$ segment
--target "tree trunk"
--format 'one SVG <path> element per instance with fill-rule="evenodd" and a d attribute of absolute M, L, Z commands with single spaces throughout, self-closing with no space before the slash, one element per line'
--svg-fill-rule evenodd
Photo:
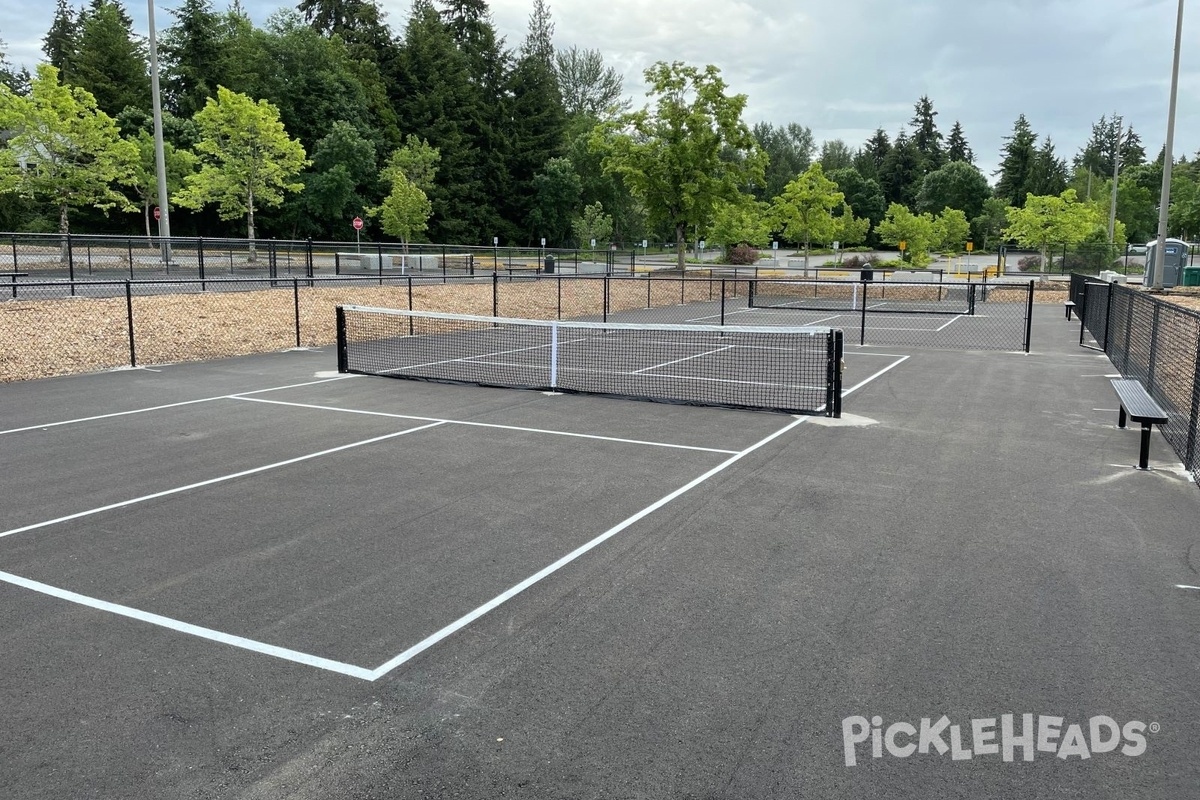
<path fill-rule="evenodd" d="M 809 273 L 810 239 L 806 234 L 805 242 L 804 259 L 804 273 L 805 277 L 808 277 Z"/>
<path fill-rule="evenodd" d="M 152 244 L 152 236 L 150 218 L 150 203 L 148 199 L 146 199 L 143 204 L 144 222 L 148 244 Z"/>
<path fill-rule="evenodd" d="M 251 189 L 248 194 L 248 210 L 247 214 L 248 228 L 248 262 L 253 264 L 256 260 L 255 239 L 254 206 L 254 201 L 253 190 Z"/>
<path fill-rule="evenodd" d="M 685 223 L 677 223 L 676 228 L 677 266 L 681 274 L 684 274 L 686 269 L 685 232 Z"/>
<path fill-rule="evenodd" d="M 65 266 L 69 261 L 67 238 L 66 238 L 69 233 L 69 224 L 68 207 L 65 203 L 60 206 L 60 232 L 61 236 L 60 253 L 60 263 Z"/>

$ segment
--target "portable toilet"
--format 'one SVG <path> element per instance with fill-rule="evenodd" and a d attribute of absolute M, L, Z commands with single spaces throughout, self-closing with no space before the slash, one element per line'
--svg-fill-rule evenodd
<path fill-rule="evenodd" d="M 1182 268 L 1187 265 L 1188 253 L 1187 243 L 1179 239 L 1167 238 L 1164 249 L 1164 255 L 1161 259 L 1161 271 L 1162 287 L 1171 288 L 1179 285 L 1182 281 Z M 1156 283 L 1160 264 L 1158 240 L 1147 243 L 1146 269 L 1144 281 L 1144 285 L 1151 286 Z"/>

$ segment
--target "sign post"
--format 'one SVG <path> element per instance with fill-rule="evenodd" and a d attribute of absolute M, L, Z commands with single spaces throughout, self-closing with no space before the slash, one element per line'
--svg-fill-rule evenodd
<path fill-rule="evenodd" d="M 906 240 L 900 240 L 898 243 L 898 248 L 901 253 L 901 259 L 903 260 L 905 252 L 907 248 L 907 244 Z"/>
<path fill-rule="evenodd" d="M 971 254 L 973 250 L 973 241 L 966 241 L 967 261 L 967 271 L 969 275 L 971 268 Z"/>

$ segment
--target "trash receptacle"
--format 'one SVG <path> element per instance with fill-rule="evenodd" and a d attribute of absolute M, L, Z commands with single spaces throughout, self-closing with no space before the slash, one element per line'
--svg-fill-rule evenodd
<path fill-rule="evenodd" d="M 873 275 L 874 271 L 873 268 L 863 268 L 860 272 L 860 280 L 865 282 L 868 281 L 873 281 Z"/>
<path fill-rule="evenodd" d="M 1183 270 L 1183 281 L 1181 285 L 1191 287 L 1200 287 L 1200 267 L 1185 267 Z"/>
<path fill-rule="evenodd" d="M 546 255 L 544 262 L 544 272 L 548 274 L 553 274 L 555 270 L 555 259 L 553 255 Z"/>

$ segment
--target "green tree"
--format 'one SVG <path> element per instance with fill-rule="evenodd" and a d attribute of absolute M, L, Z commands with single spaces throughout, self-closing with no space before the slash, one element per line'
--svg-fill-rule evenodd
<path fill-rule="evenodd" d="M 882 186 L 881 177 L 885 162 L 892 149 L 892 144 L 886 132 L 881 127 L 871 136 L 859 151 L 855 158 L 854 168 L 865 178 L 878 180 Z"/>
<path fill-rule="evenodd" d="M 603 206 L 598 202 L 585 207 L 582 215 L 572 220 L 572 232 L 579 243 L 579 247 L 591 246 L 591 242 L 603 242 L 608 241 L 613 231 L 613 218 L 604 212 Z"/>
<path fill-rule="evenodd" d="M 43 51 L 49 64 L 59 70 L 61 76 L 70 75 L 74 59 L 78 52 L 80 32 L 78 14 L 68 5 L 67 0 L 57 0 L 53 21 L 43 40 Z"/>
<path fill-rule="evenodd" d="M 201 137 L 196 147 L 201 169 L 187 178 L 184 189 L 175 196 L 180 206 L 198 209 L 208 204 L 216 204 L 220 217 L 227 220 L 245 216 L 249 243 L 249 260 L 255 260 L 255 213 L 257 209 L 281 205 L 286 192 L 299 192 L 304 186 L 295 179 L 308 163 L 303 145 L 289 137 L 280 119 L 278 110 L 263 99 L 256 102 L 246 96 L 219 86 L 218 92 L 195 117 Z"/>
<path fill-rule="evenodd" d="M 317 142 L 312 154 L 312 165 L 301 176 L 300 180 L 304 185 L 303 191 L 288 197 L 284 202 L 282 216 L 291 221 L 295 236 L 327 234 L 332 230 L 334 239 L 343 240 L 352 237 L 348 219 L 365 212 L 377 194 L 376 187 L 379 181 L 375 143 L 363 137 L 352 124 L 339 120 L 332 125 L 329 133 Z"/>
<path fill-rule="evenodd" d="M 170 11 L 176 22 L 162 33 L 159 50 L 162 58 L 163 84 L 166 104 L 175 114 L 189 118 L 202 109 L 208 98 L 215 93 L 215 87 L 222 82 L 221 69 L 223 46 L 220 17 L 213 12 L 210 0 L 184 0 L 183 5 Z"/>
<path fill-rule="evenodd" d="M 707 232 L 709 241 L 728 250 L 741 244 L 746 244 L 757 247 L 763 247 L 771 242 L 767 206 L 748 195 L 743 195 L 733 201 L 719 202 L 715 208 L 712 222 Z"/>
<path fill-rule="evenodd" d="M 1009 206 L 1022 207 L 1033 183 L 1035 170 L 1035 160 L 1037 153 L 1037 136 L 1022 113 L 1014 124 L 1013 132 L 1004 139 L 1005 144 L 1002 149 L 1002 160 L 997 174 L 999 179 L 995 188 L 995 195 L 1005 201 Z"/>
<path fill-rule="evenodd" d="M 884 220 L 877 227 L 876 231 L 882 242 L 898 247 L 901 241 L 905 242 L 904 257 L 916 266 L 926 266 L 930 261 L 929 253 L 939 242 L 941 233 L 933 216 L 927 212 L 917 215 L 901 204 L 893 203 L 889 207 Z"/>
<path fill-rule="evenodd" d="M 948 207 L 963 210 L 968 218 L 974 218 L 982 213 L 984 201 L 991 196 L 991 190 L 985 177 L 972 165 L 965 161 L 949 161 L 944 166 L 925 175 L 917 201 L 918 210 L 932 212 Z"/>
<path fill-rule="evenodd" d="M 367 211 L 373 216 L 379 217 L 382 230 L 389 235 L 400 239 L 407 255 L 409 242 L 426 231 L 432 207 L 424 192 L 401 173 L 395 173 L 392 178 L 392 189 L 379 208 Z"/>
<path fill-rule="evenodd" d="M 916 104 L 914 116 L 910 123 L 913 128 L 912 142 L 920 156 L 921 167 L 920 172 L 922 176 L 942 166 L 946 159 L 942 146 L 942 134 L 938 131 L 935 118 L 939 112 L 934 111 L 932 102 L 928 96 L 922 96 Z"/>
<path fill-rule="evenodd" d="M 1007 217 L 1007 206 L 1003 198 L 991 197 L 984 201 L 981 213 L 971 220 L 972 236 L 975 243 L 979 249 L 987 249 L 999 241 L 1008 222 Z"/>
<path fill-rule="evenodd" d="M 0 149 L 0 194 L 11 194 L 52 204 L 59 213 L 59 233 L 69 233 L 69 213 L 71 208 L 130 209 L 132 205 L 116 186 L 129 184 L 133 179 L 138 159 L 137 145 L 120 138 L 115 122 L 96 107 L 95 99 L 85 90 L 60 84 L 58 68 L 43 63 L 38 66 L 28 97 L 16 95 L 7 86 L 0 86 L 0 128 L 8 134 L 7 146 Z"/>
<path fill-rule="evenodd" d="M 645 77 L 656 106 L 624 115 L 615 122 L 598 126 L 591 141 L 594 148 L 604 152 L 604 169 L 620 174 L 629 188 L 644 204 L 651 220 L 673 226 L 679 270 L 684 270 L 685 238 L 688 226 L 708 220 L 717 201 L 737 198 L 741 188 L 764 180 L 764 157 L 741 116 L 746 104 L 746 95 L 728 96 L 718 69 L 710 65 L 702 71 L 678 62 L 671 64 L 660 62 L 646 70 Z"/>
<path fill-rule="evenodd" d="M 556 157 L 548 160 L 541 171 L 534 177 L 533 184 L 535 196 L 530 218 L 532 229 L 539 239 L 543 236 L 554 246 L 564 246 L 570 237 L 573 216 L 579 205 L 582 183 L 569 158 Z"/>
<path fill-rule="evenodd" d="M 847 246 L 856 245 L 866 241 L 872 227 L 872 223 L 867 217 L 856 217 L 850 204 L 844 204 L 834 219 L 835 226 L 833 232 L 834 239 L 843 249 Z"/>
<path fill-rule="evenodd" d="M 896 137 L 893 145 L 885 157 L 879 171 L 878 179 L 888 203 L 899 203 L 909 207 L 914 206 L 923 178 L 923 156 L 905 132 L 901 131 Z"/>
<path fill-rule="evenodd" d="M 146 53 L 140 38 L 133 33 L 131 20 L 121 5 L 113 0 L 94 0 L 79 18 L 80 32 L 77 51 L 64 76 L 65 80 L 92 93 L 99 109 L 114 117 L 128 106 L 149 109 L 151 102 Z"/>
<path fill-rule="evenodd" d="M 827 174 L 841 169 L 852 168 L 854 156 L 854 152 L 841 139 L 825 140 L 822 145 L 819 160 L 823 169 Z"/>
<path fill-rule="evenodd" d="M 154 139 L 150 132 L 144 129 L 138 131 L 133 140 L 138 149 L 139 159 L 135 171 L 129 184 L 140 202 L 146 238 L 151 238 L 151 211 L 154 206 L 162 204 L 158 196 L 157 173 L 157 164 Z M 178 149 L 169 142 L 164 142 L 164 161 L 166 169 L 168 197 L 173 197 L 181 188 L 187 176 L 194 172 L 196 165 L 196 155 L 185 149 Z"/>
<path fill-rule="evenodd" d="M 598 120 L 611 118 L 628 111 L 628 102 L 622 99 L 623 83 L 621 75 L 615 68 L 605 66 L 600 50 L 580 49 L 573 45 L 569 50 L 555 52 L 554 66 L 565 112 L 569 115 L 581 115 Z"/>
<path fill-rule="evenodd" d="M 769 123 L 760 122 L 754 125 L 752 133 L 760 149 L 765 153 L 768 160 L 766 165 L 763 185 L 755 187 L 755 195 L 760 201 L 778 196 L 787 184 L 811 165 L 816 147 L 811 129 L 796 123 L 775 127 Z"/>
<path fill-rule="evenodd" d="M 820 163 L 813 163 L 805 173 L 796 177 L 772 203 L 770 215 L 775 228 L 791 241 L 803 243 L 806 270 L 812 241 L 827 244 L 835 240 L 839 228 L 833 217 L 833 210 L 843 204 L 845 197 L 834 182 L 825 176 Z"/>
<path fill-rule="evenodd" d="M 1056 196 L 1028 195 L 1024 208 L 1008 207 L 1007 214 L 1009 223 L 1004 232 L 1005 237 L 1017 240 L 1022 246 L 1035 247 L 1040 251 L 1042 264 L 1048 267 L 1047 252 L 1050 245 L 1074 245 L 1084 241 L 1096 231 L 1107 227 L 1107 221 L 1097 206 L 1079 202 L 1075 190 L 1069 189 Z"/>
<path fill-rule="evenodd" d="M 887 204 L 879 184 L 874 178 L 865 178 L 854 167 L 829 173 L 828 177 L 835 182 L 844 195 L 846 204 L 868 221 L 869 226 L 862 239 L 858 239 L 845 236 L 839 237 L 839 241 L 851 243 L 871 240 L 870 232 L 885 216 Z"/>
<path fill-rule="evenodd" d="M 1055 152 L 1055 148 L 1051 139 L 1047 137 L 1042 146 L 1035 153 L 1028 185 L 1028 192 L 1040 195 L 1057 195 L 1066 190 L 1069 177 L 1065 160 L 1058 157 Z"/>
<path fill-rule="evenodd" d="M 961 209 L 946 207 L 935 219 L 936 247 L 942 251 L 951 252 L 961 252 L 965 250 L 965 245 L 971 235 L 971 227 L 966 215 Z"/>
<path fill-rule="evenodd" d="M 947 148 L 946 157 L 948 162 L 963 162 L 974 164 L 975 159 L 974 154 L 968 143 L 959 120 L 955 122 L 947 139 Z"/>

